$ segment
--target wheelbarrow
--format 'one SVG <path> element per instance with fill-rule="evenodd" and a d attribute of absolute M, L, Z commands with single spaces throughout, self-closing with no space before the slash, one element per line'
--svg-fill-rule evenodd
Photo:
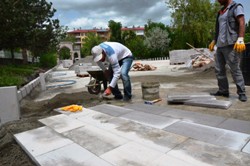
<path fill-rule="evenodd" d="M 102 70 L 87 70 L 88 74 L 89 72 L 90 78 L 90 82 L 86 86 L 88 90 L 89 93 L 92 94 L 99 94 L 101 91 L 101 85 L 102 83 L 105 90 L 107 87 L 107 79 L 106 79 L 104 74 Z"/>

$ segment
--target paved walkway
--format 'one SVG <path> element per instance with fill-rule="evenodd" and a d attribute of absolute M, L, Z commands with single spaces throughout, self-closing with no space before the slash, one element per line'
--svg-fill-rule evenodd
<path fill-rule="evenodd" d="M 46 126 L 21 133 L 15 134 L 15 138 L 22 147 L 36 164 L 45 166 L 64 165 L 76 166 L 76 165 L 99 166 L 108 166 L 112 165 L 119 166 L 202 166 L 210 165 L 227 166 L 245 166 L 250 165 L 250 122 L 205 114 L 152 105 L 147 105 L 143 103 L 131 103 L 121 107 L 108 104 L 103 104 L 88 108 L 84 108 L 82 112 L 73 113 L 65 112 L 55 109 L 62 114 L 38 120 Z"/>

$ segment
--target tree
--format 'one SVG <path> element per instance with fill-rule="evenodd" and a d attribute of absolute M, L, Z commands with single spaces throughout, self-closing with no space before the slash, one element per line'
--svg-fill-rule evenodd
<path fill-rule="evenodd" d="M 173 48 L 188 48 L 186 42 L 190 43 L 196 47 L 207 47 L 207 45 L 212 39 L 212 34 L 214 33 L 215 21 L 217 12 L 219 7 L 217 3 L 213 3 L 209 0 L 166 0 L 168 7 L 173 11 L 171 15 L 173 21 L 174 35 Z"/>
<path fill-rule="evenodd" d="M 70 49 L 66 47 L 64 47 L 59 50 L 59 55 L 60 59 L 65 60 L 66 59 L 70 59 L 71 55 L 70 54 Z"/>
<path fill-rule="evenodd" d="M 110 39 L 110 41 L 113 41 L 122 43 L 121 35 L 121 31 L 122 25 L 120 22 L 116 22 L 112 20 L 110 20 L 108 24 L 108 26 L 110 29 L 111 34 Z"/>
<path fill-rule="evenodd" d="M 160 29 L 162 28 L 156 27 L 148 31 L 144 42 L 145 44 L 154 54 L 151 54 L 151 57 L 166 56 L 166 52 L 169 44 L 170 42 L 169 35 L 167 31 Z"/>
<path fill-rule="evenodd" d="M 92 47 L 93 47 L 100 44 L 100 43 L 104 41 L 99 37 L 99 36 L 94 33 L 88 33 L 86 38 L 85 38 L 83 47 L 81 49 L 81 55 L 86 56 L 91 55 L 91 51 Z"/>
<path fill-rule="evenodd" d="M 244 41 L 245 39 L 245 43 L 246 43 L 250 42 L 250 19 L 247 24 L 246 22 L 245 36 Z"/>
<path fill-rule="evenodd" d="M 40 56 L 44 53 L 55 47 L 58 43 L 59 36 L 64 33 L 63 29 L 59 25 L 59 20 L 55 19 L 55 20 L 51 19 L 56 11 L 52 6 L 52 3 L 47 3 L 46 0 L 2 0 L 0 3 L 0 16 L 1 20 L 0 31 L 0 47 L 4 49 L 8 49 L 12 50 L 15 48 L 22 48 L 23 52 L 23 56 L 24 61 L 27 61 L 26 53 L 26 49 L 31 50 L 34 56 Z"/>

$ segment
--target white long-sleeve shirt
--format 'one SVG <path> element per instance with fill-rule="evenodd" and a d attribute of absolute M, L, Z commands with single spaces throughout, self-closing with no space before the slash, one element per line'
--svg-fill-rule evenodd
<path fill-rule="evenodd" d="M 104 51 L 106 54 L 106 59 L 110 64 L 112 68 L 113 72 L 113 77 L 109 85 L 109 86 L 114 87 L 116 86 L 117 82 L 119 79 L 121 72 L 121 68 L 119 64 L 119 61 L 125 58 L 125 57 L 132 56 L 132 54 L 130 50 L 128 48 L 121 44 L 117 42 L 104 42 L 100 44 L 100 46 Z M 99 62 L 101 61 L 97 62 L 97 63 L 103 71 L 106 69 L 102 63 L 103 62 Z"/>

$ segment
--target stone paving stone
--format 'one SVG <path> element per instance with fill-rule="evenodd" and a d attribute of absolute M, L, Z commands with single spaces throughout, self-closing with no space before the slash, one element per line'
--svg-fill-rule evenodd
<path fill-rule="evenodd" d="M 128 142 L 128 140 L 124 138 L 117 135 L 111 133 L 102 129 L 93 126 L 87 125 L 89 126 L 86 126 L 79 128 L 63 133 L 63 135 L 74 141 L 76 143 L 90 151 L 98 156 L 119 146 L 124 144 Z"/>
<path fill-rule="evenodd" d="M 248 144 L 242 149 L 242 153 L 243 152 L 250 154 L 250 142 L 248 142 Z"/>
<path fill-rule="evenodd" d="M 142 112 L 135 111 L 121 116 L 123 118 L 131 120 L 145 125 L 161 129 L 174 123 L 180 120 L 176 119 L 160 116 L 152 114 L 150 114 Z"/>
<path fill-rule="evenodd" d="M 240 132 L 250 134 L 250 121 L 246 121 L 235 119 L 227 119 L 227 120 L 217 126 L 217 127 L 226 129 Z"/>
<path fill-rule="evenodd" d="M 112 116 L 118 117 L 119 116 L 133 111 L 133 110 L 121 107 L 108 104 L 100 104 L 102 105 L 98 105 L 93 107 L 89 107 L 89 109 L 104 113 L 109 115 Z"/>
<path fill-rule="evenodd" d="M 167 95 L 167 101 L 170 103 L 183 103 L 185 101 L 193 99 L 203 99 L 207 100 L 208 99 L 213 100 L 217 99 L 213 96 L 212 96 L 208 93 L 174 93 L 176 94 L 171 94 Z"/>
<path fill-rule="evenodd" d="M 162 156 L 154 161 L 151 162 L 147 165 L 156 166 L 195 166 L 192 164 L 188 163 L 184 161 L 171 156 L 165 155 Z M 201 166 L 200 164 L 199 166 Z"/>
<path fill-rule="evenodd" d="M 230 101 L 213 100 L 204 100 L 198 99 L 200 100 L 188 100 L 183 103 L 186 105 L 197 106 L 204 107 L 215 108 L 228 109 L 232 104 L 232 102 Z"/>
<path fill-rule="evenodd" d="M 155 114 L 157 115 L 162 113 L 165 112 L 166 112 L 167 108 L 158 106 L 156 105 L 151 105 L 139 103 L 134 103 L 136 104 L 130 104 L 123 106 L 126 108 L 132 109 L 133 110 L 140 111 L 148 113 Z"/>
<path fill-rule="evenodd" d="M 38 161 L 37 165 L 52 166 L 67 166 L 65 165 L 72 166 L 80 165 L 93 166 L 98 166 L 96 165 L 103 166 L 112 166 L 112 165 L 105 161 L 101 159 L 92 153 L 88 151 L 82 147 L 77 144 L 73 143 L 73 144 L 68 145 L 50 152 L 36 157 L 37 163 Z"/>
<path fill-rule="evenodd" d="M 176 134 L 164 131 L 163 130 L 150 127 L 136 123 L 131 121 L 131 122 L 111 130 L 109 131 L 111 132 L 122 137 L 124 137 L 129 140 L 133 141 L 161 152 L 165 153 L 184 141 L 188 139 L 188 137 L 181 136 Z"/>
<path fill-rule="evenodd" d="M 24 132 L 16 134 L 14 136 L 16 140 L 28 154 L 31 158 L 38 156 L 62 147 L 73 143 L 72 141 L 64 137 L 50 128 L 46 126 L 44 127 L 42 127 Z"/>
<path fill-rule="evenodd" d="M 117 127 L 128 122 L 128 120 L 123 119 L 114 117 L 109 115 L 98 112 L 92 111 L 94 112 L 87 115 L 88 116 L 83 116 L 77 117 L 78 120 L 83 122 L 84 123 L 90 124 L 99 128 L 106 129 L 104 130 L 109 130 Z"/>
<path fill-rule="evenodd" d="M 187 111 L 183 110 L 175 109 L 171 109 L 159 115 L 165 116 L 172 117 L 170 118 L 182 119 L 184 121 L 197 123 L 210 126 L 217 126 L 225 120 L 226 120 L 226 118 L 212 115 L 196 112 Z"/>
<path fill-rule="evenodd" d="M 210 143 L 215 145 L 219 145 L 225 147 L 231 148 L 235 150 L 239 150 L 239 152 L 250 139 L 250 135 L 246 134 L 218 128 L 201 125 L 193 123 L 185 122 L 177 122 L 172 125 L 165 128 L 163 129 L 166 131 L 171 132 L 189 137 L 202 141 Z"/>
<path fill-rule="evenodd" d="M 171 156 L 186 162 L 190 163 L 194 166 L 201 166 L 205 165 L 214 166 L 245 166 L 249 165 L 250 161 L 250 155 L 241 152 L 218 146 L 203 142 L 191 139 L 190 139 L 185 142 L 185 143 L 181 144 L 166 154 L 169 156 Z"/>
<path fill-rule="evenodd" d="M 129 166 L 127 165 L 134 166 L 146 166 L 151 162 L 165 154 L 157 151 L 146 147 L 134 142 L 131 142 L 116 148 L 100 156 L 103 159 L 107 161 L 116 166 Z"/>
<path fill-rule="evenodd" d="M 47 126 L 51 127 L 51 128 L 60 133 L 77 128 L 85 125 L 84 124 L 84 123 L 80 121 L 63 114 L 61 114 L 59 115 L 51 116 L 47 118 L 41 119 L 39 121 Z"/>

